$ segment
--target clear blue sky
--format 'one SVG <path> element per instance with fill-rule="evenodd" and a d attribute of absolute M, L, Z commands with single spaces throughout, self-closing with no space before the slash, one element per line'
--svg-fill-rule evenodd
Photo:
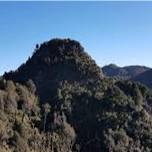
<path fill-rule="evenodd" d="M 152 67 L 152 2 L 0 2 L 0 74 L 11 69 L 15 69 L 29 57 L 32 53 L 36 43 L 41 43 L 55 37 L 67 38 L 67 37 L 78 40 L 82 43 L 88 53 L 95 59 L 98 64 L 102 66 L 106 64 L 113 63 L 117 64 L 121 66 L 135 64 L 150 66 Z"/>

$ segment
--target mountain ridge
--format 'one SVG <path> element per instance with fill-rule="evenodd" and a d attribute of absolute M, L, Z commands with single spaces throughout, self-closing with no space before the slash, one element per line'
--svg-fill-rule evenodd
<path fill-rule="evenodd" d="M 142 73 L 147 72 L 145 71 L 152 69 L 149 67 L 138 65 L 132 65 L 121 67 L 114 64 L 110 64 L 108 65 L 107 65 L 103 67 L 102 68 L 103 71 L 107 76 L 116 77 L 128 79 L 130 79 Z"/>
<path fill-rule="evenodd" d="M 147 71 L 143 73 L 142 73 L 139 75 L 138 75 L 131 80 L 142 82 L 140 83 L 142 83 L 146 85 L 151 88 L 152 88 L 152 70 L 151 69 Z"/>

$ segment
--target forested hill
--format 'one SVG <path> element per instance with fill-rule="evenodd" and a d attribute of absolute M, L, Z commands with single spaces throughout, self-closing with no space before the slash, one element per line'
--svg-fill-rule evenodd
<path fill-rule="evenodd" d="M 90 56 L 85 52 L 83 47 L 81 46 L 79 42 L 73 40 L 67 39 L 53 39 L 53 40 L 46 42 L 45 42 L 39 46 L 37 45 L 32 57 L 28 59 L 28 61 L 24 64 L 19 67 L 15 72 L 6 73 L 4 76 L 6 79 L 10 79 L 19 82 L 23 83 L 30 79 L 32 79 L 36 85 L 37 86 L 37 90 L 40 96 L 43 100 L 47 100 L 52 88 L 58 86 L 59 82 L 61 82 L 65 80 L 70 81 L 79 81 L 84 82 L 89 79 L 101 79 L 103 78 L 103 74 L 100 69 L 96 64 L 94 60 L 92 60 Z"/>
<path fill-rule="evenodd" d="M 80 43 L 76 41 L 68 39 L 54 39 L 39 45 L 37 45 L 32 57 L 24 64 L 20 66 L 17 70 L 9 73 L 6 73 L 0 81 L 0 147 L 3 152 L 88 152 L 135 152 L 139 151 L 144 152 L 152 152 L 152 94 L 150 90 L 144 86 L 140 84 L 126 80 L 118 80 L 104 76 L 101 70 L 92 59 L 84 50 Z"/>

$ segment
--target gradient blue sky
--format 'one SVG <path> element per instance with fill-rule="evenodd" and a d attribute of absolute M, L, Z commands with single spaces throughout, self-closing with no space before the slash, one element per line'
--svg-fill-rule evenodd
<path fill-rule="evenodd" d="M 31 55 L 36 43 L 41 43 L 55 37 L 67 38 L 68 37 L 80 41 L 87 51 L 96 61 L 101 66 L 111 63 L 117 64 L 121 66 L 128 65 L 144 65 L 152 67 L 152 2 L 0 2 L 0 74 L 11 69 L 15 69 Z"/>

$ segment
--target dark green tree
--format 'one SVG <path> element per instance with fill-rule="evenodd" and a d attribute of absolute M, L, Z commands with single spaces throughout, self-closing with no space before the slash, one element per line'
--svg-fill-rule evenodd
<path fill-rule="evenodd" d="M 43 106 L 44 114 L 44 118 L 43 129 L 44 133 L 46 129 L 46 122 L 49 111 L 50 113 L 51 107 L 48 103 L 45 103 Z"/>

